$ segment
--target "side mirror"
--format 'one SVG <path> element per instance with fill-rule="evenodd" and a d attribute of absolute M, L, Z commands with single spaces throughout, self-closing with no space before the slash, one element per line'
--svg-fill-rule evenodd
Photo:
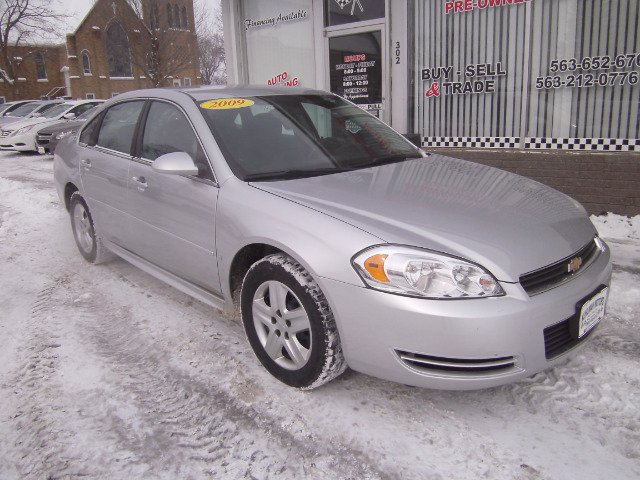
<path fill-rule="evenodd" d="M 63 118 L 69 120 L 74 119 L 76 117 L 75 113 L 68 113 L 64 115 Z"/>
<path fill-rule="evenodd" d="M 152 164 L 152 169 L 158 173 L 178 175 L 198 175 L 198 169 L 190 155 L 185 152 L 172 152 L 159 156 Z"/>

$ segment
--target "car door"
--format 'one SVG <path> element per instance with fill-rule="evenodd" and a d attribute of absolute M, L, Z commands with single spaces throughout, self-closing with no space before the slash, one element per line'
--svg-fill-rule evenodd
<path fill-rule="evenodd" d="M 138 255 L 157 266 L 183 279 L 207 290 L 220 293 L 220 286 L 215 249 L 215 219 L 218 190 L 211 168 L 197 135 L 184 112 L 177 105 L 164 101 L 152 101 L 149 107 L 139 144 L 139 157 L 133 159 L 129 173 L 128 204 L 131 226 L 130 231 L 135 236 L 130 247 Z M 158 173 L 152 167 L 154 160 L 163 154 L 177 151 L 188 152 L 200 170 L 198 176 L 188 176 Z"/>
<path fill-rule="evenodd" d="M 93 217 L 96 227 L 103 238 L 126 249 L 128 232 L 127 205 L 126 200 L 129 181 L 129 168 L 131 161 L 131 150 L 138 120 L 144 106 L 145 100 L 137 100 L 115 104 L 90 122 L 82 131 L 79 140 L 79 166 L 83 192 Z"/>

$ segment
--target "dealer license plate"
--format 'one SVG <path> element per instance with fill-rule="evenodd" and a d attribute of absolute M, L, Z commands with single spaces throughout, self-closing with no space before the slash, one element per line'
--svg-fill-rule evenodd
<path fill-rule="evenodd" d="M 38 153 L 41 154 L 45 154 L 46 152 L 44 147 L 38 146 L 37 149 Z"/>
<path fill-rule="evenodd" d="M 608 288 L 606 287 L 586 302 L 582 307 L 580 314 L 578 330 L 578 338 L 582 338 L 586 334 L 601 321 L 605 314 L 606 306 L 608 295 Z"/>

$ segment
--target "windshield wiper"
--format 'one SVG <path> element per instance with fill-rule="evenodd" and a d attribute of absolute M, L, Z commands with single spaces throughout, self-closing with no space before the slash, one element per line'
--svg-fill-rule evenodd
<path fill-rule="evenodd" d="M 341 173 L 358 169 L 363 167 L 349 167 L 345 168 L 339 167 L 327 167 L 310 170 L 304 169 L 293 169 L 270 172 L 257 173 L 245 175 L 243 178 L 244 181 L 256 181 L 279 180 L 286 180 L 302 178 L 306 178 L 337 173 Z"/>
<path fill-rule="evenodd" d="M 403 161 L 409 159 L 422 158 L 421 154 L 415 153 L 409 153 L 407 154 L 396 154 L 392 155 L 380 156 L 368 159 L 366 161 L 353 164 L 349 165 L 349 169 L 358 169 L 369 168 L 398 162 Z"/>

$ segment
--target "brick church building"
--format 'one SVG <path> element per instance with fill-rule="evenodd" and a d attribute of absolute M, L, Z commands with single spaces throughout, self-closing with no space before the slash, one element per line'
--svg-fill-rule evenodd
<path fill-rule="evenodd" d="M 195 31 L 193 0 L 142 0 L 142 12 L 136 13 L 125 0 L 98 0 L 73 33 L 67 34 L 65 43 L 53 46 L 27 45 L 13 48 L 13 56 L 20 65 L 14 87 L 5 80 L 0 78 L 0 101 L 65 97 L 73 99 L 109 98 L 120 93 L 136 89 L 157 86 L 197 85 L 201 83 L 199 68 L 197 39 Z"/>

